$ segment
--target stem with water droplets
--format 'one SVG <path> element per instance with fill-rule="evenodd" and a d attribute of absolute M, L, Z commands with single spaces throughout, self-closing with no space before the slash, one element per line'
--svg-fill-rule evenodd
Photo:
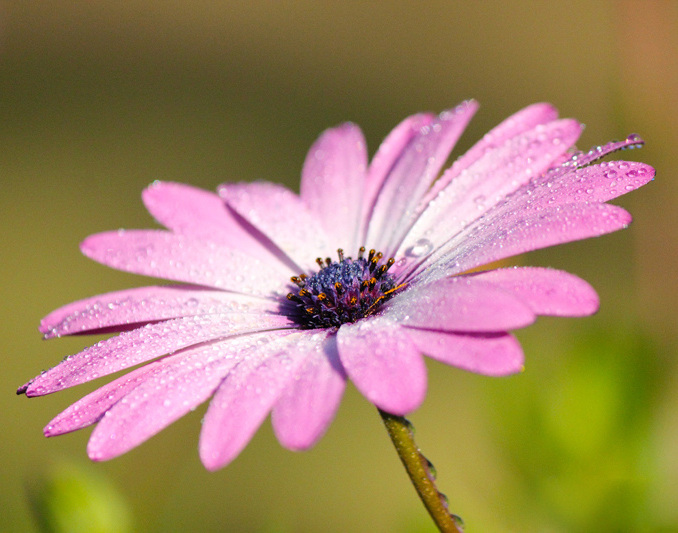
<path fill-rule="evenodd" d="M 403 464 L 418 494 L 439 530 L 443 532 L 463 533 L 461 521 L 458 517 L 450 513 L 448 509 L 446 498 L 436 487 L 431 463 L 421 453 L 414 441 L 412 427 L 409 421 L 402 417 L 390 414 L 379 410 L 381 416 L 390 437 Z"/>

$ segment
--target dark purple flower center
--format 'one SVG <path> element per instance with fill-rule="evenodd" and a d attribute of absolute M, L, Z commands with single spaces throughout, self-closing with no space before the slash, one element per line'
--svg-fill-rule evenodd
<path fill-rule="evenodd" d="M 338 250 L 339 262 L 334 262 L 329 258 L 316 260 L 320 268 L 318 272 L 310 276 L 304 274 L 290 279 L 299 289 L 288 294 L 287 299 L 292 305 L 291 318 L 303 329 L 338 327 L 346 323 L 351 323 L 372 314 L 400 288 L 388 271 L 394 262 L 393 258 L 383 261 L 383 253 L 370 250 L 368 256 L 364 258 L 365 248 L 361 246 L 357 260 L 344 256 L 343 250 Z"/>

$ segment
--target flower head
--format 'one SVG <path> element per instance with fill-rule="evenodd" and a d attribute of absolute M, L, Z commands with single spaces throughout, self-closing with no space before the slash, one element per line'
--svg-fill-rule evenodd
<path fill-rule="evenodd" d="M 505 268 L 478 272 L 476 267 L 531 250 L 608 233 L 627 226 L 632 217 L 623 209 L 605 202 L 652 180 L 654 169 L 642 163 L 619 161 L 593 164 L 607 153 L 643 144 L 637 135 L 581 153 L 572 149 L 582 129 L 578 121 L 558 119 L 556 109 L 546 104 L 532 105 L 504 121 L 443 172 L 443 165 L 478 105 L 471 100 L 437 116 L 424 113 L 407 118 L 390 133 L 368 165 L 364 139 L 358 127 L 348 123 L 325 132 L 312 147 L 303 167 L 300 195 L 268 182 L 225 184 L 214 194 L 182 184 L 156 182 L 142 193 L 146 208 L 167 230 L 123 230 L 90 236 L 82 243 L 83 254 L 110 267 L 181 283 L 123 290 L 72 303 L 49 314 L 40 325 L 46 338 L 75 334 L 113 332 L 120 333 L 70 357 L 18 389 L 29 396 L 43 395 L 137 366 L 69 407 L 44 428 L 49 437 L 97 424 L 87 447 L 91 459 L 106 460 L 130 450 L 211 397 L 200 435 L 200 456 L 207 469 L 219 469 L 237 456 L 269 413 L 279 442 L 290 449 L 307 449 L 319 440 L 335 414 L 348 379 L 379 409 L 401 416 L 421 405 L 427 388 L 423 354 L 453 366 L 487 375 L 506 375 L 523 367 L 523 351 L 509 331 L 532 324 L 537 315 L 584 316 L 597 311 L 598 296 L 586 282 L 566 272 L 542 268 Z"/>

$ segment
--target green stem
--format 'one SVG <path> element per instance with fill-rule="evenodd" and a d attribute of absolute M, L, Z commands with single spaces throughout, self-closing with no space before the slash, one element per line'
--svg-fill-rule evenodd
<path fill-rule="evenodd" d="M 441 532 L 463 533 L 461 519 L 449 512 L 446 497 L 437 490 L 431 464 L 422 454 L 414 441 L 412 427 L 409 421 L 402 417 L 393 415 L 379 410 L 381 416 L 391 439 L 402 462 L 417 492 L 434 522 Z"/>

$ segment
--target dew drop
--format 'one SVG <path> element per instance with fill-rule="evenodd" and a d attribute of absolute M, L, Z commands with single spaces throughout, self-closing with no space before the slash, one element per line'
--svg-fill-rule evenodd
<path fill-rule="evenodd" d="M 462 518 L 458 515 L 454 514 L 451 514 L 451 515 L 454 520 L 459 526 L 463 528 L 464 526 L 464 522 Z"/>
<path fill-rule="evenodd" d="M 431 461 L 428 458 L 421 456 L 425 459 L 427 468 L 428 468 L 431 478 L 435 481 L 437 477 L 437 471 L 435 467 Z"/>
<path fill-rule="evenodd" d="M 413 246 L 409 247 L 405 252 L 405 256 L 411 257 L 418 258 L 428 254 L 433 250 L 433 244 L 430 240 L 426 239 L 420 239 L 415 242 Z"/>

